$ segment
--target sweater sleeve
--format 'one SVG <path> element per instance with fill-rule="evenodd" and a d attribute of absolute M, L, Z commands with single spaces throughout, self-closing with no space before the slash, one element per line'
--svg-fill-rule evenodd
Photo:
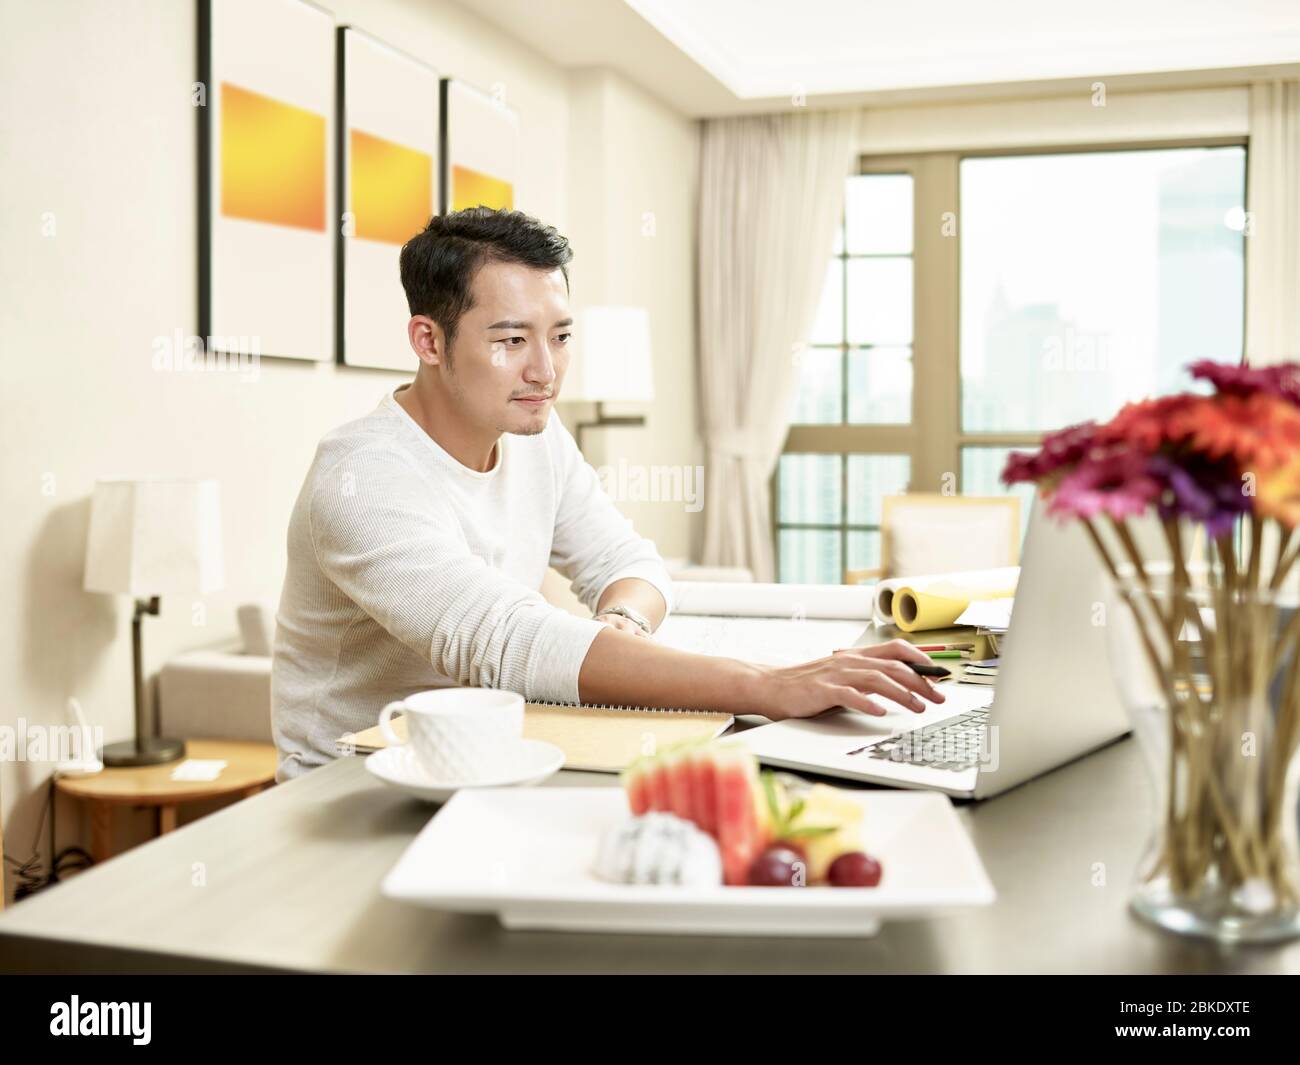
<path fill-rule="evenodd" d="M 471 552 L 453 511 L 441 499 L 415 463 L 399 449 L 378 445 L 352 452 L 316 484 L 309 503 L 311 537 L 318 564 L 325 575 L 362 610 L 441 673 L 460 685 L 513 690 L 532 700 L 578 702 L 578 670 L 602 624 L 576 617 L 549 605 L 538 592 L 514 581 Z"/>
<path fill-rule="evenodd" d="M 653 541 L 638 535 L 601 486 L 597 473 L 582 455 L 567 428 L 553 415 L 550 431 L 555 434 L 554 446 L 559 455 L 557 463 L 561 480 L 550 564 L 571 580 L 574 593 L 593 613 L 604 590 L 614 581 L 626 578 L 639 578 L 653 585 L 663 596 L 667 613 L 673 606 L 672 581 Z"/>

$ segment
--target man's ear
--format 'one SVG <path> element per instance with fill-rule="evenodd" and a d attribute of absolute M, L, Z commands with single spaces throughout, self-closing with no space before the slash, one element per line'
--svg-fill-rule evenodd
<path fill-rule="evenodd" d="M 408 337 L 411 348 L 423 364 L 431 366 L 441 365 L 445 360 L 445 336 L 439 324 L 426 315 L 415 315 L 408 321 Z"/>

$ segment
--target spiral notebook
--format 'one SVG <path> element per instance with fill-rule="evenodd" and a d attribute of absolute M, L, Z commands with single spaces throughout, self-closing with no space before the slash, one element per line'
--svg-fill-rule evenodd
<path fill-rule="evenodd" d="M 617 773 L 638 757 L 681 741 L 716 738 L 733 725 L 734 717 L 727 713 L 690 710 L 532 703 L 525 703 L 524 737 L 549 742 L 565 751 L 565 769 Z M 360 753 L 367 753 L 389 746 L 378 725 L 360 732 L 345 734 L 337 742 Z M 404 717 L 394 716 L 390 722 L 394 733 L 406 741 L 406 725 Z"/>

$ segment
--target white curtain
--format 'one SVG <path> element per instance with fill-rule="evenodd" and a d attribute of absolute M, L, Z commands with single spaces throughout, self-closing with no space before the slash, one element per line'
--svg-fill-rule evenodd
<path fill-rule="evenodd" d="M 749 567 L 760 581 L 775 580 L 769 484 L 787 432 L 789 407 L 798 372 L 798 355 L 811 329 L 843 205 L 845 181 L 858 147 L 859 109 L 708 120 L 702 128 L 699 209 L 699 345 L 701 400 L 707 456 L 703 563 Z"/>
<path fill-rule="evenodd" d="M 1250 103 L 1250 132 L 1247 200 L 1250 217 L 1246 245 L 1247 263 L 1246 351 L 1248 362 L 1256 366 L 1300 359 L 1300 80 L 1252 83 Z"/>

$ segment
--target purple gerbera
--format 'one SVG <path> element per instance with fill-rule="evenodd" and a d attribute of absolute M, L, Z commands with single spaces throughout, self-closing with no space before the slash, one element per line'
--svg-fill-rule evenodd
<path fill-rule="evenodd" d="M 1175 461 L 1164 455 L 1154 455 L 1150 461 L 1149 472 L 1164 486 L 1158 506 L 1161 518 L 1183 518 L 1204 524 L 1210 537 L 1217 538 L 1230 532 L 1238 516 L 1251 510 L 1252 499 L 1244 490 L 1242 478 L 1234 463 L 1222 461 L 1210 461 L 1197 456 L 1184 456 Z"/>

